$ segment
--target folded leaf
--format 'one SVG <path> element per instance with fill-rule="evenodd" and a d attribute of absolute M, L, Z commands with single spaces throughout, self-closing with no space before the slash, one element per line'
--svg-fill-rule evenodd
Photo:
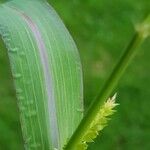
<path fill-rule="evenodd" d="M 0 4 L 0 34 L 7 48 L 13 77 L 18 100 L 22 130 L 26 149 L 44 150 L 62 149 L 63 146 L 71 136 L 75 130 L 82 118 L 83 112 L 78 110 L 83 110 L 83 96 L 82 73 L 80 60 L 76 46 L 72 38 L 62 22 L 54 10 L 46 1 L 38 0 L 14 0 Z"/>

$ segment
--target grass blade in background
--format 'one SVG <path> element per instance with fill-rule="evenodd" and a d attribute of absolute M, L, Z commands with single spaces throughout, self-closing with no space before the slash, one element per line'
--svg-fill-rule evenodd
<path fill-rule="evenodd" d="M 58 148 L 61 149 L 62 147 L 71 136 L 78 125 L 82 117 L 83 104 L 82 99 L 82 74 L 79 56 L 78 55 L 77 49 L 71 37 L 63 24 L 53 9 L 46 2 L 31 0 L 32 1 L 18 0 L 14 0 L 0 5 L 0 33 L 7 48 L 17 95 L 23 134 L 26 149 L 37 149 L 41 150 Z"/>

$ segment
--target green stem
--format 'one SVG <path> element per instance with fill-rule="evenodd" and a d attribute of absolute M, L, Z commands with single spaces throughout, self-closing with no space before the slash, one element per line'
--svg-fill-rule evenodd
<path fill-rule="evenodd" d="M 143 28 L 139 28 L 141 29 L 139 31 L 138 29 L 134 36 L 124 53 L 117 64 L 109 78 L 103 88 L 100 93 L 92 104 L 88 111 L 83 119 L 75 132 L 71 138 L 68 143 L 65 147 L 64 150 L 74 150 L 76 149 L 76 145 L 80 142 L 83 136 L 89 128 L 90 124 L 93 120 L 99 111 L 100 106 L 106 101 L 116 86 L 119 80 L 125 71 L 127 67 L 130 63 L 131 61 L 134 57 L 137 52 L 138 48 L 142 43 L 146 37 L 145 34 L 145 30 L 143 33 Z"/>

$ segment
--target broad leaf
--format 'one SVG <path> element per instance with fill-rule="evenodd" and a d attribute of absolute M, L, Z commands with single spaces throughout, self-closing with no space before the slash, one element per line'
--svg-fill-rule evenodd
<path fill-rule="evenodd" d="M 23 135 L 26 149 L 46 150 L 47 149 L 62 149 L 63 146 L 71 136 L 81 120 L 83 115 L 83 108 L 82 73 L 80 60 L 75 43 L 62 22 L 51 6 L 46 1 L 38 0 L 14 0 L 0 4 L 0 34 L 7 48 L 17 96 Z"/>

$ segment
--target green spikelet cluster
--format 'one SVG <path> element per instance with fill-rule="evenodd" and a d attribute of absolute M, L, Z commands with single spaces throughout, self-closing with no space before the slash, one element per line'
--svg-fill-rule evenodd
<path fill-rule="evenodd" d="M 109 118 L 108 117 L 112 115 L 115 111 L 114 109 L 118 104 L 115 103 L 116 95 L 116 93 L 113 97 L 108 99 L 101 107 L 99 111 L 99 112 L 96 117 L 91 124 L 89 129 L 88 129 L 86 133 L 82 138 L 81 143 L 78 144 L 76 149 L 79 150 L 86 150 L 88 146 L 87 142 L 88 143 L 93 142 L 94 139 L 98 136 L 100 131 L 106 126 L 109 120 Z"/>

